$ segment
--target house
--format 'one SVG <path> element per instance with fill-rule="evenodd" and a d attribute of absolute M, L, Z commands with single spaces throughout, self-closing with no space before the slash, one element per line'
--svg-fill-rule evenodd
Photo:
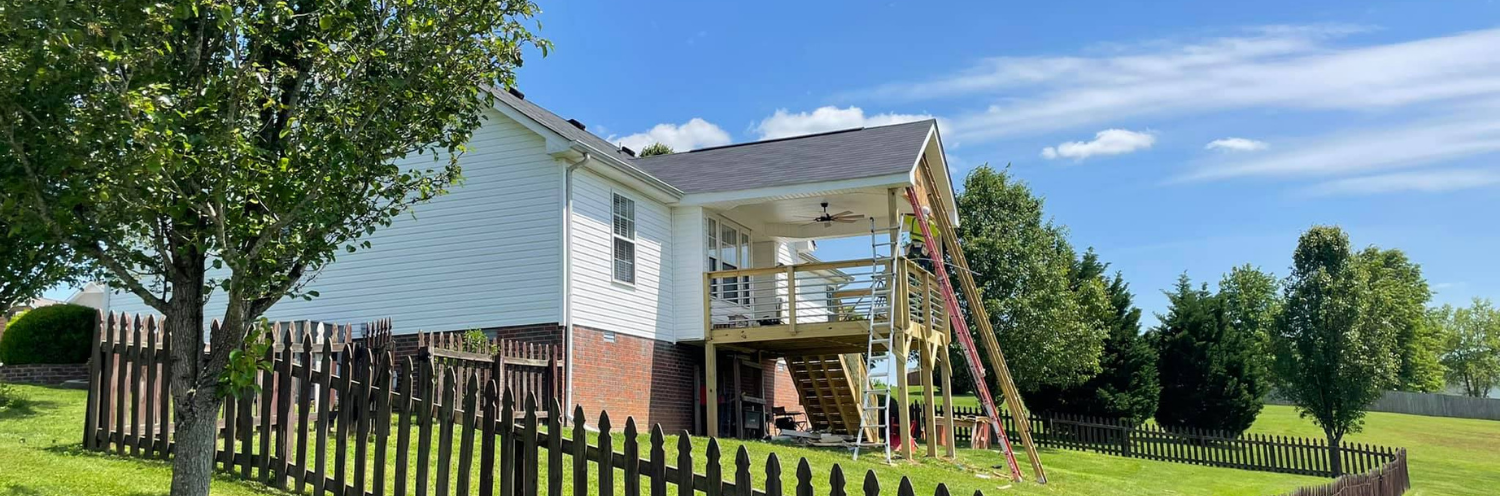
<path fill-rule="evenodd" d="M 93 281 L 78 289 L 69 298 L 60 301 L 42 297 L 35 298 L 19 303 L 0 313 L 0 335 L 2 335 L 10 319 L 19 313 L 40 307 L 61 304 L 74 304 L 99 309 L 107 308 L 108 288 L 102 284 Z"/>
<path fill-rule="evenodd" d="M 932 346 L 946 346 L 946 323 L 929 274 L 915 263 L 894 257 L 902 216 L 914 212 L 904 192 L 913 187 L 921 202 L 942 201 L 941 211 L 957 212 L 937 124 L 930 120 L 725 146 L 643 159 L 589 132 L 582 122 L 557 116 L 514 91 L 496 91 L 497 101 L 461 158 L 465 183 L 369 237 L 373 248 L 339 257 L 310 286 L 320 297 L 279 302 L 266 316 L 274 320 L 360 321 L 393 318 L 399 340 L 416 332 L 479 329 L 504 338 L 565 344 L 568 358 L 568 402 L 675 429 L 718 430 L 720 402 L 747 416 L 776 407 L 807 408 L 816 425 L 854 431 L 858 422 L 858 384 L 869 380 L 851 355 L 892 347 L 869 342 L 870 327 L 919 328 L 911 337 Z M 852 236 L 868 238 L 879 257 L 823 263 L 812 255 L 816 240 Z M 113 311 L 150 312 L 137 298 L 117 291 L 109 303 Z M 896 281 L 921 295 L 900 295 L 907 308 L 892 304 Z M 213 298 L 206 314 L 222 314 L 223 298 Z M 759 426 L 731 419 L 726 425 L 737 430 Z M 937 353 L 924 363 L 934 367 L 948 355 Z M 421 165 L 431 157 L 411 157 L 407 162 Z"/>

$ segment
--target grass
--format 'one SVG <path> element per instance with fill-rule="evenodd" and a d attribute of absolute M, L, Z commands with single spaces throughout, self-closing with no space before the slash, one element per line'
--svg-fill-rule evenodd
<path fill-rule="evenodd" d="M 1452 495 L 1492 495 L 1500 491 L 1500 421 L 1444 418 L 1373 412 L 1368 415 L 1362 432 L 1346 435 L 1346 441 L 1407 448 L 1409 468 L 1414 488 L 1409 494 L 1421 496 Z M 1321 438 L 1324 433 L 1310 421 L 1299 418 L 1291 406 L 1267 405 L 1251 428 L 1251 432 Z"/>
<path fill-rule="evenodd" d="M 726 478 L 731 477 L 735 451 L 743 446 L 752 458 L 757 486 L 763 485 L 761 468 L 767 454 L 775 451 L 782 461 L 784 486 L 791 488 L 795 481 L 796 458 L 806 457 L 813 469 L 816 487 L 826 491 L 830 466 L 840 464 L 852 491 L 861 484 L 866 472 L 873 469 L 887 492 L 893 490 L 902 476 L 910 477 L 918 495 L 930 495 L 939 482 L 948 485 L 953 494 L 972 494 L 976 489 L 988 494 L 1100 495 L 1215 494 L 1257 496 L 1279 494 L 1298 486 L 1324 483 L 1326 479 L 1195 466 L 1060 450 L 1042 450 L 1051 484 L 1010 483 L 997 467 L 1003 460 L 995 451 L 959 450 L 959 460 L 920 459 L 918 463 L 887 466 L 878 456 L 851 461 L 846 450 L 810 448 L 763 442 L 727 440 L 721 443 Z M 85 397 L 82 391 L 25 386 L 14 387 L 30 399 L 28 408 L 0 410 L 0 496 L 67 494 L 164 494 L 171 478 L 167 463 L 95 454 L 78 449 Z M 1380 414 L 1373 414 L 1368 432 L 1352 436 L 1354 441 L 1410 447 L 1417 495 L 1480 494 L 1499 483 L 1500 463 L 1500 423 Z M 1254 429 L 1262 432 L 1297 435 L 1318 435 L 1316 430 L 1285 407 L 1268 407 Z M 213 483 L 213 494 L 286 494 L 267 487 L 219 475 Z M 706 440 L 694 439 L 696 470 L 702 473 L 705 461 Z M 676 439 L 667 439 L 668 458 L 674 465 Z M 622 450 L 618 433 L 614 449 Z"/>

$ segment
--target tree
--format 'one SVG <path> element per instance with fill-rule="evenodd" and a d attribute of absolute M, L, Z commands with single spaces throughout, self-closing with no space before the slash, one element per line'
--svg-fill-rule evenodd
<path fill-rule="evenodd" d="M 1396 328 L 1370 316 L 1365 291 L 1368 282 L 1350 248 L 1347 235 L 1338 227 L 1316 226 L 1302 235 L 1294 252 L 1292 270 L 1285 287 L 1285 307 L 1277 323 L 1275 368 L 1279 393 L 1292 402 L 1304 417 L 1310 417 L 1324 432 L 1329 442 L 1330 467 L 1336 475 L 1343 472 L 1338 447 L 1345 434 L 1359 431 L 1367 406 L 1380 397 L 1383 385 L 1391 384 L 1399 365 L 1395 351 Z"/>
<path fill-rule="evenodd" d="M 640 157 L 647 157 L 659 155 L 666 155 L 674 153 L 674 150 L 669 146 L 659 142 L 646 146 L 639 154 Z"/>
<path fill-rule="evenodd" d="M 301 286 L 339 253 L 369 247 L 362 239 L 416 204 L 432 199 L 460 176 L 456 158 L 493 101 L 492 88 L 511 85 L 525 47 L 549 48 L 522 24 L 538 11 L 530 1 L 418 0 L 407 2 L 231 2 L 220 0 L 150 1 L 126 0 L 109 2 L 10 2 L 0 13 L 0 198 L 4 198 L 6 223 L 41 226 L 39 241 L 61 244 L 108 270 L 111 286 L 126 289 L 163 314 L 171 335 L 175 438 L 172 495 L 207 495 L 217 410 L 228 391 L 218 386 L 228 364 L 232 350 L 243 344 L 253 322 L 282 297 L 314 297 Z M 204 303 L 217 290 L 227 303 L 219 330 L 205 336 Z"/>
<path fill-rule="evenodd" d="M 1098 318 L 1109 305 L 1102 282 L 1098 277 L 1074 285 L 1073 275 L 1076 253 L 1066 239 L 1066 229 L 1043 219 L 1043 203 L 1025 185 L 986 165 L 978 168 L 966 177 L 964 191 L 956 198 L 961 219 L 958 234 L 995 331 L 1018 387 L 1023 391 L 1035 391 L 1043 385 L 1066 386 L 1081 383 L 1099 372 L 1099 359 L 1106 333 Z M 956 348 L 950 352 L 956 360 L 963 360 Z"/>
<path fill-rule="evenodd" d="M 1241 433 L 1251 425 L 1263 406 L 1263 398 L 1271 386 L 1264 358 L 1253 333 L 1234 328 L 1223 298 L 1209 291 L 1206 284 L 1195 290 L 1186 274 L 1180 276 L 1176 289 L 1168 294 L 1170 307 L 1167 314 L 1159 317 L 1161 323 L 1149 334 L 1157 353 L 1161 395 L 1155 418 L 1159 424 L 1168 429 L 1188 427 Z"/>
<path fill-rule="evenodd" d="M 1500 384 L 1500 309 L 1495 308 L 1489 300 L 1475 298 L 1469 307 L 1459 309 L 1449 305 L 1434 309 L 1429 314 L 1430 326 L 1443 341 L 1441 361 L 1446 368 L 1448 381 L 1460 387 L 1467 396 L 1486 397 L 1492 388 Z"/>
<path fill-rule="evenodd" d="M 1363 322 L 1369 325 L 1394 326 L 1396 343 L 1395 351 L 1398 367 L 1394 380 L 1383 387 L 1405 391 L 1434 392 L 1443 389 L 1443 369 L 1438 357 L 1441 344 L 1426 321 L 1426 306 L 1432 294 L 1418 264 L 1411 262 L 1402 251 L 1393 249 L 1383 250 L 1372 246 L 1354 255 L 1362 275 L 1365 309 Z"/>
<path fill-rule="evenodd" d="M 1117 272 L 1105 288 L 1109 303 L 1107 315 L 1101 317 L 1108 332 L 1100 359 L 1101 372 L 1079 385 L 1063 388 L 1047 386 L 1028 397 L 1028 406 L 1037 410 L 1126 419 L 1137 425 L 1152 417 L 1156 410 L 1160 391 L 1156 365 L 1156 352 L 1141 333 L 1140 321 L 1141 311 L 1133 305 L 1133 297 L 1122 275 Z M 1101 278 L 1108 265 L 1099 262 L 1095 253 L 1089 249 L 1075 266 L 1075 285 L 1079 278 Z"/>
<path fill-rule="evenodd" d="M 1239 330 L 1254 335 L 1268 366 L 1271 359 L 1271 336 L 1274 332 L 1275 320 L 1281 310 L 1280 285 L 1275 276 L 1247 264 L 1232 268 L 1230 272 L 1223 276 L 1219 284 L 1219 295 L 1222 299 L 1230 325 Z"/>
<path fill-rule="evenodd" d="M 45 291 L 61 283 L 75 282 L 80 274 L 79 265 L 66 246 L 26 232 L 21 226 L 9 226 L 0 215 L 0 316 L 15 305 L 39 296 Z M 7 208 L 2 204 L 9 202 L 0 202 L 0 210 Z"/>

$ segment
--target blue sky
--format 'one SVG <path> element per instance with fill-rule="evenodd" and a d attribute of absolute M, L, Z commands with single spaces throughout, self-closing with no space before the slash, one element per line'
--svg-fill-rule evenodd
<path fill-rule="evenodd" d="M 663 140 L 681 149 L 937 116 L 952 163 L 960 175 L 983 163 L 1005 165 L 1047 199 L 1048 213 L 1069 228 L 1076 247 L 1093 247 L 1129 280 L 1147 314 L 1165 309 L 1162 293 L 1184 271 L 1198 281 L 1215 281 L 1233 265 L 1251 263 L 1284 276 L 1297 235 L 1313 224 L 1335 223 L 1349 230 L 1355 244 L 1401 248 L 1422 265 L 1440 303 L 1462 303 L 1475 296 L 1500 299 L 1500 81 L 1500 2 L 1350 2 L 981 2 L 939 5 L 935 2 L 543 2 L 542 33 L 557 44 L 549 58 L 532 55 L 517 81 L 529 99 L 589 125 L 589 130 L 637 146 Z M 857 258 L 853 244 L 826 243 L 823 258 Z"/>
<path fill-rule="evenodd" d="M 1339 224 L 1349 231 L 1355 244 L 1401 248 L 1422 265 L 1440 303 L 1500 296 L 1500 163 L 1500 3 L 1490 1 L 1422 2 L 1176 2 L 976 2 L 972 4 L 762 1 L 733 3 L 543 2 L 542 33 L 557 44 L 547 59 L 532 58 L 518 79 L 531 100 L 588 124 L 591 131 L 636 145 L 663 140 L 681 149 L 929 116 L 938 117 L 951 160 L 961 175 L 981 163 L 1005 165 L 1047 199 L 1048 213 L 1070 228 L 1074 245 L 1094 248 L 1129 280 L 1147 314 L 1164 310 L 1166 289 L 1180 273 L 1214 282 L 1233 265 L 1251 263 L 1284 276 L 1298 233 L 1314 224 Z M 857 250 L 825 243 L 824 258 L 858 257 Z"/>

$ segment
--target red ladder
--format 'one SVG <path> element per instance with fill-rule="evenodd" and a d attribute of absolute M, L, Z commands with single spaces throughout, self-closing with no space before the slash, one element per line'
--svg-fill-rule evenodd
<path fill-rule="evenodd" d="M 921 207 L 921 203 L 914 189 L 906 188 L 907 198 L 915 213 L 917 223 L 926 241 L 929 255 L 933 257 L 932 264 L 954 331 L 957 336 L 974 380 L 976 393 L 991 423 L 1001 442 L 1013 480 L 1020 481 L 1022 476 L 1007 434 L 999 419 L 999 414 L 985 380 L 986 374 L 975 344 L 959 306 L 943 261 L 938 256 L 934 244 L 937 240 Z M 951 416 L 954 412 L 946 412 Z"/>

